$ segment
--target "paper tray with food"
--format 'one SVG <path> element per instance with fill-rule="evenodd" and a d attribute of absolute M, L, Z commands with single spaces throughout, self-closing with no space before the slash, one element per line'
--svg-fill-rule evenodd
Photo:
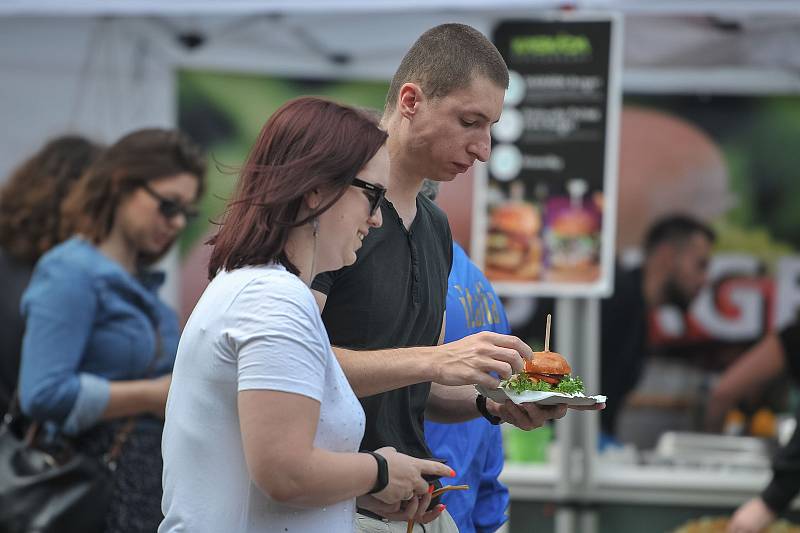
<path fill-rule="evenodd" d="M 585 396 L 583 382 L 579 377 L 571 375 L 571 367 L 561 354 L 549 351 L 550 315 L 548 315 L 545 339 L 545 350 L 541 352 L 534 352 L 531 360 L 525 362 L 524 371 L 514 375 L 500 383 L 500 387 L 492 389 L 476 384 L 477 392 L 499 403 L 503 403 L 509 399 L 516 404 L 535 403 L 542 405 L 566 404 L 573 406 L 587 406 L 607 402 L 604 395 Z"/>
<path fill-rule="evenodd" d="M 499 403 L 504 403 L 508 398 L 516 404 L 531 403 L 536 403 L 540 405 L 548 405 L 565 404 L 573 406 L 586 406 L 606 402 L 606 397 L 602 395 L 586 396 L 582 393 L 570 394 L 554 392 L 530 391 L 526 391 L 519 393 L 501 388 L 490 389 L 479 385 L 475 386 L 479 393 Z"/>

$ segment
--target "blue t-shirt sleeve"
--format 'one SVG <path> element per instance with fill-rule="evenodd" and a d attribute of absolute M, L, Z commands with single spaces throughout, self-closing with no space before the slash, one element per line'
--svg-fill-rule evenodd
<path fill-rule="evenodd" d="M 97 308 L 96 292 L 88 274 L 62 264 L 43 260 L 37 267 L 22 300 L 22 312 L 27 324 L 23 340 L 20 375 L 20 401 L 23 412 L 38 421 L 51 420 L 63 425 L 69 421 L 72 434 L 95 422 L 106 408 L 109 395 L 108 381 L 99 377 L 81 373 L 79 369 L 92 330 Z"/>

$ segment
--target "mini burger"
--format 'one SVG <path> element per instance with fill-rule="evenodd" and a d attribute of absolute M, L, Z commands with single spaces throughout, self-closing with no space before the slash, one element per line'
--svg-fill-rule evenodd
<path fill-rule="evenodd" d="M 571 394 L 583 393 L 584 389 L 582 381 L 579 377 L 571 377 L 571 368 L 563 356 L 556 352 L 545 351 L 543 352 L 534 352 L 532 360 L 525 362 L 524 372 L 515 375 L 501 385 L 518 393 L 526 391 L 555 392 Z"/>
<path fill-rule="evenodd" d="M 539 234 L 541 227 L 541 217 L 536 207 L 530 203 L 520 202 L 509 202 L 495 208 L 491 213 L 487 241 L 485 273 L 490 279 L 501 280 L 535 280 L 540 276 L 542 246 Z"/>
<path fill-rule="evenodd" d="M 551 270 L 548 277 L 553 281 L 592 281 L 600 274 L 597 267 L 599 248 L 599 216 L 597 212 L 582 208 L 562 208 L 554 215 L 545 232 L 545 241 L 548 251 L 548 259 Z"/>

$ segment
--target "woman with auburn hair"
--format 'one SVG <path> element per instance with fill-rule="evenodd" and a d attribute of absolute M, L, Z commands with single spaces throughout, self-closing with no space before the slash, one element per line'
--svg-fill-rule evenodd
<path fill-rule="evenodd" d="M 307 97 L 285 103 L 266 123 L 242 170 L 237 188 L 216 237 L 208 271 L 212 280 L 191 314 L 181 339 L 169 397 L 163 442 L 164 470 L 163 520 L 159 532 L 353 532 L 356 497 L 369 493 L 399 510 L 400 502 L 428 492 L 428 487 L 421 474 L 449 475 L 452 471 L 442 464 L 402 455 L 390 448 L 358 454 L 364 428 L 364 413 L 331 349 L 310 285 L 316 274 L 354 263 L 364 235 L 382 223 L 380 208 L 388 177 L 386 135 L 366 113 L 325 100 Z"/>
<path fill-rule="evenodd" d="M 161 470 L 160 442 L 165 404 L 179 336 L 178 322 L 175 313 L 156 294 L 165 277 L 148 267 L 165 254 L 196 211 L 194 205 L 202 193 L 205 162 L 198 149 L 176 130 L 146 129 L 130 133 L 108 148 L 80 179 L 64 202 L 62 235 L 76 234 L 41 257 L 21 302 L 26 322 L 20 376 L 20 402 L 24 414 L 52 430 L 72 437 L 78 450 L 93 456 L 103 457 L 117 441 L 123 444 L 115 466 L 110 508 L 97 510 L 104 514 L 105 532 L 154 532 L 160 522 Z"/>
<path fill-rule="evenodd" d="M 24 333 L 24 321 L 19 311 L 21 296 L 28 283 L 35 264 L 41 255 L 61 241 L 61 228 L 60 207 L 67 193 L 84 171 L 101 153 L 100 146 L 81 136 L 65 135 L 50 140 L 36 153 L 16 168 L 0 190 L 0 291 L 4 295 L 0 305 L 0 413 L 5 413 L 17 386 L 22 338 Z"/>

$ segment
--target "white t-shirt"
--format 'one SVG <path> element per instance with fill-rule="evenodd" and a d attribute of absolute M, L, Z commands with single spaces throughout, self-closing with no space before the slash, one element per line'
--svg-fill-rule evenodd
<path fill-rule="evenodd" d="M 313 446 L 336 452 L 356 452 L 364 434 L 365 415 L 333 353 L 315 301 L 307 285 L 280 265 L 244 268 L 218 274 L 208 286 L 194 310 L 181 337 L 168 399 L 162 449 L 164 461 L 162 510 L 165 516 L 158 532 L 222 533 L 352 532 L 355 509 L 353 498 L 324 508 L 309 509 L 289 507 L 273 501 L 254 484 L 248 474 L 241 439 L 237 405 L 237 391 L 263 389 L 295 393 L 315 399 L 322 405 Z"/>

